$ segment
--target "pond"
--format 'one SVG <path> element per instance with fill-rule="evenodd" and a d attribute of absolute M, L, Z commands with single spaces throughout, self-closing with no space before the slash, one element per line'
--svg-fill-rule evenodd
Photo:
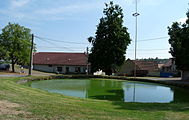
<path fill-rule="evenodd" d="M 49 80 L 32 82 L 31 87 L 36 88 L 37 88 L 48 91 L 53 93 L 57 93 L 62 94 L 67 96 L 71 96 L 83 98 L 88 98 L 104 100 L 116 101 L 131 102 L 135 102 L 154 103 L 152 102 L 161 103 L 182 102 L 189 102 L 189 94 L 188 90 L 180 88 L 174 87 L 170 87 L 157 84 L 148 83 L 140 82 L 136 82 L 124 81 L 114 80 L 86 79 L 63 79 L 61 80 Z"/>

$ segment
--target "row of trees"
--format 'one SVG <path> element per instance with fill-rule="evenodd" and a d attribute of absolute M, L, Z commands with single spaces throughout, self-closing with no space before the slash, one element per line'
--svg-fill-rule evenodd
<path fill-rule="evenodd" d="M 98 24 L 96 33 L 95 37 L 89 37 L 88 40 L 92 45 L 91 53 L 89 55 L 89 62 L 91 63 L 92 67 L 92 71 L 96 71 L 100 69 L 104 71 L 109 75 L 113 72 L 114 72 L 124 63 L 127 46 L 129 45 L 131 40 L 128 31 L 127 33 L 127 28 L 123 26 L 123 16 L 122 9 L 118 5 L 114 5 L 111 1 L 110 4 L 105 4 L 106 6 L 103 12 L 105 16 L 100 19 L 100 23 Z M 183 79 L 189 79 L 189 12 L 186 13 L 188 14 L 186 14 L 188 18 L 186 22 L 187 23 L 182 24 L 177 22 L 174 22 L 172 26 L 168 28 L 168 33 L 170 36 L 169 42 L 171 45 L 170 52 L 175 59 L 177 67 L 177 69 L 181 70 L 185 73 L 188 71 L 188 75 L 184 73 Z"/>
<path fill-rule="evenodd" d="M 31 34 L 31 30 L 22 26 L 18 25 L 20 24 L 15 24 L 7 23 L 9 24 L 2 29 L 2 33 L 0 35 L 0 60 L 9 61 L 12 65 L 12 71 L 15 72 L 15 70 L 14 65 L 17 64 L 23 65 L 27 65 L 29 64 L 29 60 L 31 45 L 32 36 Z"/>
<path fill-rule="evenodd" d="M 155 58 L 146 58 L 138 59 L 136 60 L 143 61 L 154 61 L 158 63 L 159 64 L 164 64 L 168 62 L 170 60 L 168 59 L 161 59 L 157 57 Z"/>
<path fill-rule="evenodd" d="M 126 50 L 131 41 L 129 33 L 127 32 L 127 28 L 123 26 L 123 12 L 122 8 L 118 5 L 114 5 L 112 1 L 108 4 L 105 4 L 105 8 L 104 8 L 103 12 L 105 16 L 100 19 L 100 23 L 98 24 L 96 33 L 95 37 L 89 37 L 88 40 L 92 45 L 91 52 L 89 55 L 89 61 L 91 64 L 93 72 L 100 69 L 106 72 L 106 74 L 110 75 L 114 72 L 118 71 L 120 66 L 124 63 L 125 59 Z M 31 30 L 17 24 L 12 24 L 10 23 L 2 29 L 2 34 L 0 34 L 0 61 L 1 59 L 12 62 L 13 73 L 14 71 L 14 65 L 17 64 L 27 65 L 29 62 L 30 49 L 32 36 L 31 34 Z M 174 22 L 171 27 L 168 27 L 168 33 L 170 37 L 169 42 L 171 45 L 170 52 L 175 59 L 177 67 L 177 69 L 182 70 L 185 72 L 189 71 L 189 18 L 189 12 L 187 12 L 187 19 L 186 23 L 182 24 L 177 22 Z M 184 76 L 183 79 L 188 79 L 189 78 L 189 72 L 188 73 L 188 78 Z M 186 75 L 187 77 L 187 74 L 183 74 Z"/>
<path fill-rule="evenodd" d="M 183 23 L 174 22 L 171 27 L 168 27 L 168 33 L 170 37 L 169 42 L 171 45 L 170 52 L 174 58 L 175 60 L 176 65 L 178 70 L 182 70 L 182 79 L 185 80 L 189 80 L 189 11 L 185 14 L 187 15 L 187 19 L 185 23 L 181 24 Z"/>

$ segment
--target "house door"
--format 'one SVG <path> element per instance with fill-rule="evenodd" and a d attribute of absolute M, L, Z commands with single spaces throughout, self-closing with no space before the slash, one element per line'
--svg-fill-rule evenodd
<path fill-rule="evenodd" d="M 69 67 L 66 67 L 66 73 L 69 73 Z"/>
<path fill-rule="evenodd" d="M 75 71 L 76 73 L 80 73 L 81 71 L 80 67 L 75 67 Z"/>
<path fill-rule="evenodd" d="M 60 72 L 62 72 L 62 67 L 57 67 L 57 71 Z"/>

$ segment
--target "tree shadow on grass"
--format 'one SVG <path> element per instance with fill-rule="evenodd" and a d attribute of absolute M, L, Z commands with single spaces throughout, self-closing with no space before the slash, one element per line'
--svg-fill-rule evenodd
<path fill-rule="evenodd" d="M 170 103 L 138 103 L 128 102 L 124 102 L 124 94 L 123 90 L 112 90 L 107 92 L 112 93 L 114 94 L 108 95 L 102 95 L 90 96 L 90 98 L 93 98 L 103 100 L 107 100 L 112 101 L 112 104 L 116 106 L 117 106 L 116 109 L 133 110 L 150 111 L 177 111 L 175 112 L 189 111 L 189 98 L 187 96 L 183 98 L 183 96 L 180 92 L 176 91 L 174 93 L 174 100 Z"/>
<path fill-rule="evenodd" d="M 110 95 L 102 95 L 90 96 L 90 98 L 102 100 L 116 101 L 122 101 L 123 102 L 124 101 L 124 97 L 123 90 L 109 90 L 108 92 L 112 94 Z"/>
<path fill-rule="evenodd" d="M 172 102 L 168 103 L 130 103 L 132 102 L 128 103 L 119 101 L 114 101 L 111 103 L 115 105 L 119 107 L 116 109 L 120 109 L 135 110 L 152 111 L 178 111 L 176 112 L 183 111 L 188 111 L 189 113 L 189 100 L 188 91 L 187 91 L 184 89 L 175 88 L 173 89 L 174 93 Z"/>
<path fill-rule="evenodd" d="M 128 102 L 124 102 L 124 100 L 121 100 L 120 102 L 120 98 L 117 98 L 113 95 L 105 95 L 107 96 L 101 95 L 97 95 L 99 96 L 94 96 L 90 97 L 93 98 L 101 100 L 105 100 L 112 101 L 112 104 L 116 106 L 115 110 L 116 109 L 131 110 L 148 111 L 173 111 L 177 112 L 188 111 L 189 113 L 189 103 L 140 103 Z"/>
<path fill-rule="evenodd" d="M 134 110 L 149 111 L 174 111 L 176 112 L 189 111 L 189 103 L 132 103 L 116 102 L 112 102 L 112 104 L 118 106 L 116 109 Z"/>

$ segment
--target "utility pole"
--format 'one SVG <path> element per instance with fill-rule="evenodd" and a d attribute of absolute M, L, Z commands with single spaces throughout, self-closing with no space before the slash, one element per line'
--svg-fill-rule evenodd
<path fill-rule="evenodd" d="M 89 64 L 88 60 L 89 54 L 88 56 L 89 52 L 89 48 L 87 46 L 87 68 L 86 73 L 88 76 L 89 72 Z"/>
<path fill-rule="evenodd" d="M 32 34 L 31 48 L 30 53 L 30 60 L 29 71 L 28 75 L 32 75 L 32 71 L 33 61 L 33 47 L 34 35 Z"/>
<path fill-rule="evenodd" d="M 136 11 L 133 15 L 135 18 L 135 61 L 136 63 L 137 55 L 137 44 L 138 30 L 138 17 L 140 14 L 138 12 L 138 4 L 137 0 L 135 0 L 135 11 Z M 137 70 L 136 64 L 135 62 L 134 75 L 135 79 L 136 78 Z"/>
<path fill-rule="evenodd" d="M 137 56 L 137 44 L 138 30 L 138 17 L 140 14 L 138 12 L 138 2 L 139 1 L 135 0 L 135 13 L 133 15 L 135 18 L 135 64 L 134 73 L 134 77 L 136 80 L 137 70 L 136 62 Z M 134 84 L 133 97 L 133 102 L 135 102 L 135 92 L 136 94 L 135 86 L 135 82 Z"/>

